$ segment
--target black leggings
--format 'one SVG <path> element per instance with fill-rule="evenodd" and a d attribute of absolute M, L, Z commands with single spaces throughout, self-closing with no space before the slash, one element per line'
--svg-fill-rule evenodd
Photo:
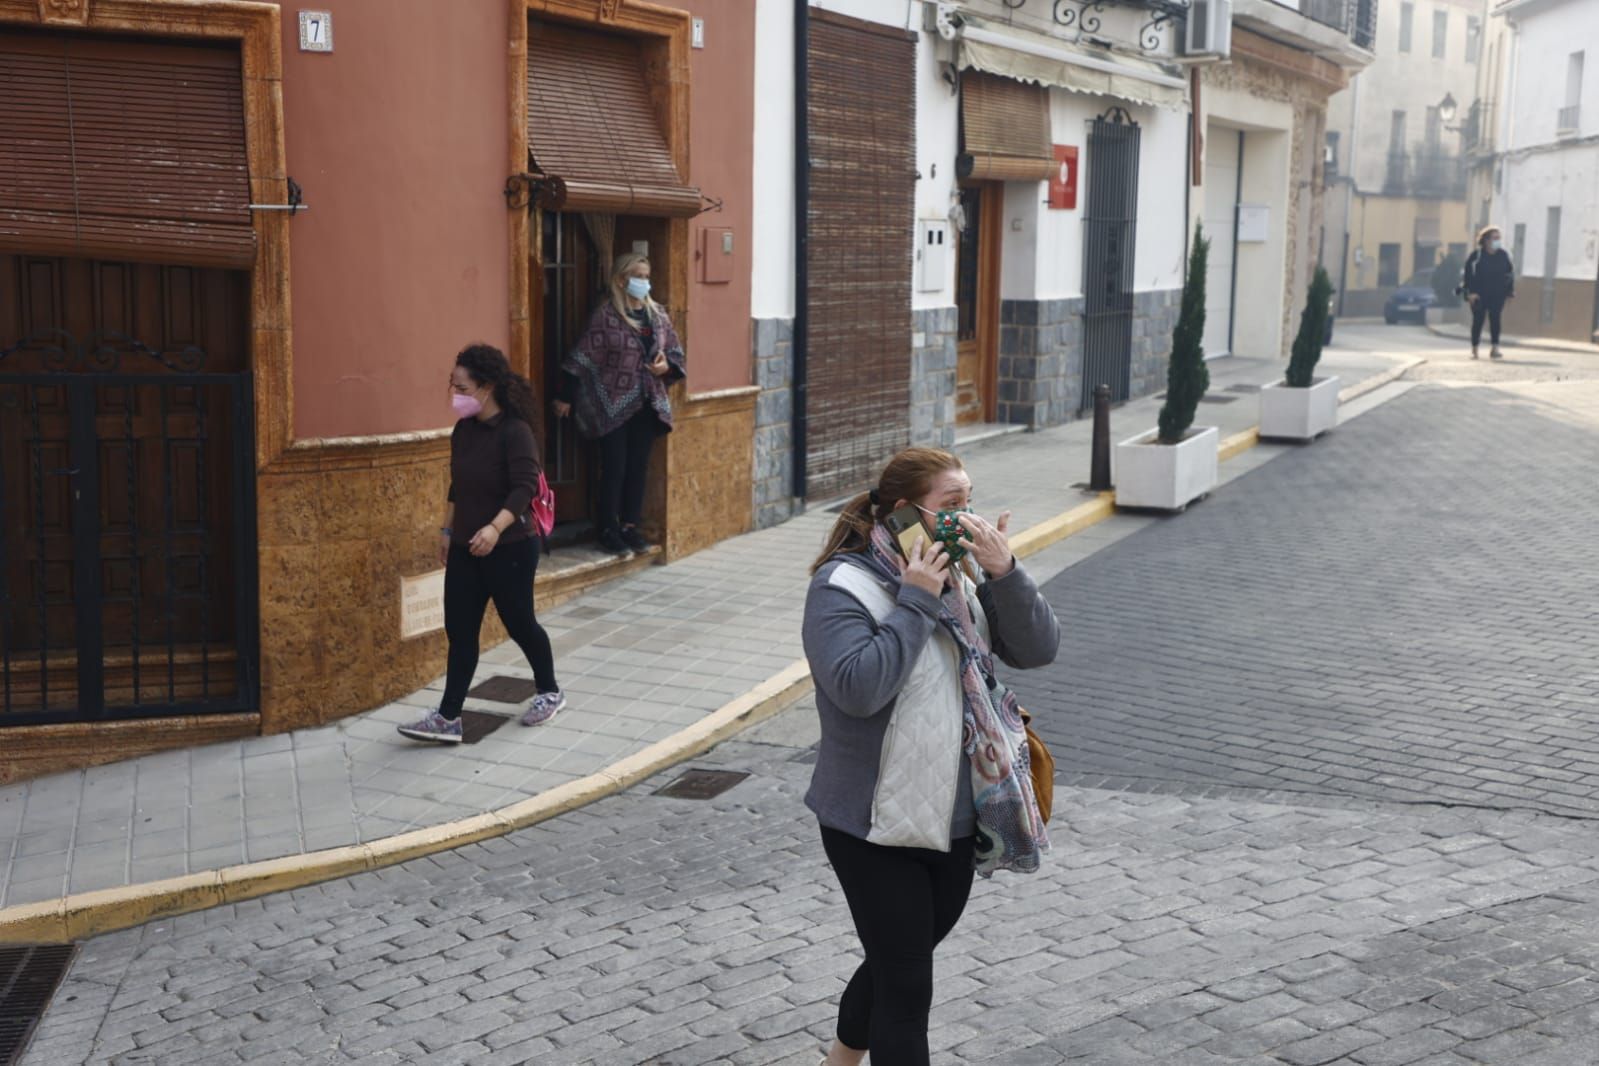
<path fill-rule="evenodd" d="M 930 1062 L 927 1035 L 933 992 L 933 950 L 955 925 L 967 902 L 973 882 L 973 837 L 954 840 L 948 854 L 926 849 L 877 845 L 826 826 L 821 827 L 822 844 L 842 887 L 866 957 L 849 982 L 840 1002 L 837 1032 L 839 1042 L 855 1050 L 869 1049 L 872 1066 L 926 1066 Z"/>
<path fill-rule="evenodd" d="M 538 540 L 531 538 L 498 545 L 487 557 L 474 557 L 465 546 L 451 545 L 446 566 L 444 597 L 445 630 L 448 640 L 447 680 L 439 712 L 447 719 L 459 718 L 478 663 L 481 626 L 487 604 L 491 599 L 506 630 L 525 655 L 534 672 L 539 693 L 557 691 L 552 648 L 547 633 L 535 618 L 533 588 L 539 557 Z"/>
<path fill-rule="evenodd" d="M 647 405 L 620 427 L 596 440 L 601 467 L 597 520 L 598 530 L 616 532 L 622 526 L 635 526 L 641 519 L 650 455 L 656 438 L 665 429 L 654 409 Z"/>
<path fill-rule="evenodd" d="M 1471 343 L 1474 349 L 1479 345 L 1485 316 L 1489 321 L 1491 342 L 1495 347 L 1499 344 L 1501 333 L 1501 318 L 1504 301 L 1500 299 L 1491 299 L 1480 295 L 1472 303 Z"/>

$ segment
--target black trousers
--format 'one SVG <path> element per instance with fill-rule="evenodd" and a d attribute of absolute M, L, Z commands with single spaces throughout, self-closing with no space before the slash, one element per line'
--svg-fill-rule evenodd
<path fill-rule="evenodd" d="M 927 849 L 880 846 L 825 826 L 821 828 L 822 844 L 842 887 L 866 957 L 849 982 L 840 1002 L 837 1037 L 847 1048 L 869 1050 L 872 1066 L 929 1066 L 927 1034 L 933 993 L 933 950 L 954 927 L 964 909 L 972 887 L 974 837 L 955 840 L 948 854 Z"/>
<path fill-rule="evenodd" d="M 492 600 L 504 627 L 529 661 L 540 693 L 558 691 L 551 644 L 547 633 L 535 618 L 533 588 L 539 557 L 538 540 L 532 537 L 499 546 L 486 557 L 476 557 L 464 546 L 452 545 L 447 559 L 444 594 L 444 617 L 448 648 L 446 687 L 439 712 L 451 720 L 459 717 L 478 662 L 481 625 L 488 602 Z"/>
<path fill-rule="evenodd" d="M 1504 298 L 1491 298 L 1479 295 L 1471 305 L 1472 320 L 1471 327 L 1471 343 L 1474 349 L 1479 345 L 1485 316 L 1489 322 L 1491 343 L 1497 347 L 1501 334 L 1501 318 L 1504 302 Z"/>
<path fill-rule="evenodd" d="M 621 526 L 637 525 L 641 519 L 650 456 L 655 440 L 665 429 L 654 409 L 646 405 L 626 423 L 596 440 L 601 468 L 596 519 L 599 532 L 618 531 Z"/>

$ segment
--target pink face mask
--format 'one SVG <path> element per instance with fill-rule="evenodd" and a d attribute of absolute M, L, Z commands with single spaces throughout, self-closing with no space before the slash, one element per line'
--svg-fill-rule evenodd
<path fill-rule="evenodd" d="M 467 418 L 474 417 L 482 412 L 483 406 L 482 401 L 473 395 L 454 393 L 451 397 L 451 405 L 458 418 Z"/>

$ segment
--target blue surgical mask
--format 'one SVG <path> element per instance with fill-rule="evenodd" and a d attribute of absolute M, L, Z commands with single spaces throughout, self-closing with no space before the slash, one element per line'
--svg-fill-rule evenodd
<path fill-rule="evenodd" d="M 1501 241 L 1496 238 L 1491 238 L 1488 243 L 1490 251 L 1496 252 L 1501 249 Z"/>
<path fill-rule="evenodd" d="M 651 284 L 648 279 L 637 277 L 628 278 L 626 289 L 628 295 L 638 300 L 645 300 L 651 292 Z"/>

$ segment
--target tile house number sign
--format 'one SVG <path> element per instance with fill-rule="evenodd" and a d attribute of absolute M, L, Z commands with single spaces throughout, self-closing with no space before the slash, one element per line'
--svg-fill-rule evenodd
<path fill-rule="evenodd" d="M 403 640 L 444 629 L 443 593 L 444 587 L 444 570 L 440 569 L 429 573 L 400 579 L 400 635 Z"/>
<path fill-rule="evenodd" d="M 299 21 L 300 49 L 304 51 L 317 52 L 331 52 L 333 48 L 333 34 L 331 13 L 322 11 L 299 11 Z"/>

